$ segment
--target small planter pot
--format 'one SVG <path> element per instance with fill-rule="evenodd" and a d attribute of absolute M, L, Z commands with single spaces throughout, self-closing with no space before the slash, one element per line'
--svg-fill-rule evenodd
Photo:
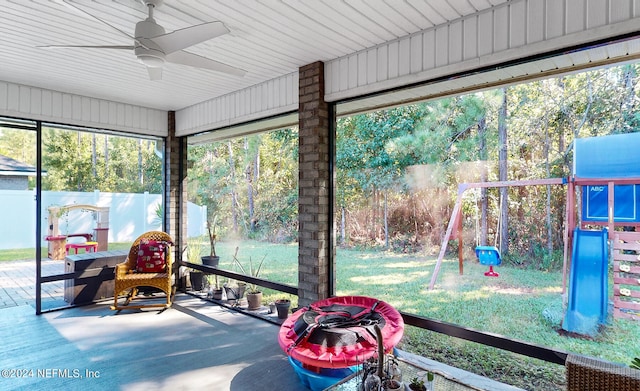
<path fill-rule="evenodd" d="M 217 289 L 212 289 L 212 299 L 217 300 L 222 300 L 223 294 L 223 289 L 221 288 Z"/>
<path fill-rule="evenodd" d="M 189 277 L 192 289 L 192 290 L 196 291 L 200 291 L 203 289 L 204 285 L 204 274 L 200 272 L 197 272 L 193 270 L 189 272 Z"/>
<path fill-rule="evenodd" d="M 291 304 L 290 300 L 286 299 L 282 299 L 275 302 L 279 320 L 280 319 L 285 319 L 288 317 L 289 313 L 289 309 Z"/>
<path fill-rule="evenodd" d="M 256 310 L 262 307 L 262 300 L 263 296 L 262 292 L 257 292 L 253 293 L 247 293 L 248 310 Z"/>
<path fill-rule="evenodd" d="M 227 300 L 237 300 L 241 299 L 244 295 L 245 290 L 246 286 L 244 284 L 240 284 L 237 286 L 225 286 L 224 288 L 227 296 Z"/>
<path fill-rule="evenodd" d="M 214 267 L 218 267 L 220 257 L 218 256 L 203 256 L 201 257 L 203 265 L 211 266 Z"/>
<path fill-rule="evenodd" d="M 385 390 L 394 391 L 400 391 L 405 390 L 404 384 L 401 382 L 395 380 L 392 380 L 385 382 L 384 387 Z"/>

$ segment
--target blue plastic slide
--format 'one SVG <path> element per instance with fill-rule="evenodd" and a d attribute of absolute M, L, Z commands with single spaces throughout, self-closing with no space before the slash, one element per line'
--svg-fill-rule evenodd
<path fill-rule="evenodd" d="M 606 323 L 608 306 L 608 250 L 607 241 L 608 233 L 606 229 L 597 231 L 576 229 L 574 234 L 569 286 L 569 295 L 567 311 L 562 326 L 564 330 L 584 335 L 595 336 L 598 332 L 598 325 Z"/>

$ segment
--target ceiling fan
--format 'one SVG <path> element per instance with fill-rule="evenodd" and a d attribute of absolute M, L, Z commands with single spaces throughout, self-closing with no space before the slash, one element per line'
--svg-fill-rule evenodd
<path fill-rule="evenodd" d="M 136 24 L 134 37 L 127 33 L 65 0 L 58 0 L 63 4 L 108 26 L 131 39 L 134 44 L 125 46 L 119 45 L 94 46 L 90 45 L 47 45 L 38 47 L 45 48 L 80 48 L 103 49 L 133 50 L 138 60 L 146 66 L 151 80 L 160 80 L 162 76 L 162 69 L 165 62 L 175 63 L 220 72 L 237 76 L 244 76 L 247 71 L 182 50 L 184 49 L 230 32 L 222 22 L 209 22 L 166 33 L 163 27 L 156 23 L 153 14 L 154 9 L 162 4 L 163 0 L 140 0 L 148 9 L 148 17 Z"/>

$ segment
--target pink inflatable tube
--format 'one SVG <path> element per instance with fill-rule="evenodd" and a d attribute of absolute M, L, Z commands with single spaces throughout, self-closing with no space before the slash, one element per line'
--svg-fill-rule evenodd
<path fill-rule="evenodd" d="M 385 302 L 373 298 L 361 296 L 342 296 L 322 300 L 300 309 L 290 316 L 281 326 L 278 337 L 281 348 L 294 359 L 300 361 L 306 368 L 344 368 L 357 365 L 377 354 L 377 343 L 374 330 L 375 323 L 381 328 L 385 352 L 391 351 L 402 338 L 404 327 L 403 319 L 397 310 Z"/>

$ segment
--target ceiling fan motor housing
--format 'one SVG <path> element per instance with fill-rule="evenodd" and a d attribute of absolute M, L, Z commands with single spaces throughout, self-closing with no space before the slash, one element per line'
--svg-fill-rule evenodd
<path fill-rule="evenodd" d="M 134 50 L 135 54 L 140 62 L 149 67 L 162 67 L 165 61 L 165 54 L 159 46 L 149 38 L 165 34 L 165 31 L 163 27 L 157 24 L 153 18 L 148 18 L 145 20 L 136 23 L 135 34 L 136 41 Z"/>

